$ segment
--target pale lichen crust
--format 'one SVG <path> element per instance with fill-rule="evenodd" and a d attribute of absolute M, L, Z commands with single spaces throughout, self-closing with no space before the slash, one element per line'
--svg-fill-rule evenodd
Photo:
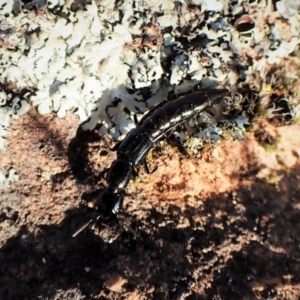
<path fill-rule="evenodd" d="M 62 119 L 71 110 L 78 115 L 85 130 L 92 130 L 100 123 L 100 132 L 121 139 L 134 126 L 133 115 L 142 113 L 169 97 L 189 92 L 197 85 L 198 89 L 225 87 L 233 92 L 221 109 L 225 115 L 199 116 L 198 122 L 204 130 L 200 133 L 187 124 L 184 132 L 178 133 L 182 141 L 186 139 L 185 134 L 191 134 L 195 138 L 218 140 L 227 136 L 229 131 L 237 138 L 241 139 L 246 127 L 261 115 L 271 119 L 278 116 L 285 122 L 299 119 L 299 60 L 300 24 L 299 5 L 287 0 L 277 1 L 275 7 L 272 1 L 212 0 L 175 1 L 167 0 L 136 1 L 80 0 L 52 0 L 14 1 L 4 0 L 0 6 L 0 148 L 4 149 L 4 137 L 11 116 L 23 115 L 33 105 L 42 115 L 54 112 Z M 200 121 L 205 118 L 210 126 L 203 128 Z M 25 100 L 20 96 L 24 90 L 30 91 Z"/>

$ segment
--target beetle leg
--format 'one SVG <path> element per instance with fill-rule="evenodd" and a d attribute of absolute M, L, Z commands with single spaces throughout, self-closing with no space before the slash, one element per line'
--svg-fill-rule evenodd
<path fill-rule="evenodd" d="M 151 172 L 150 172 L 146 159 L 143 159 L 142 162 L 144 169 L 147 174 L 150 174 L 154 172 L 157 168 L 156 168 Z M 139 176 L 136 170 L 133 167 L 133 171 L 132 169 L 131 175 L 135 178 Z"/>
<path fill-rule="evenodd" d="M 107 173 L 109 170 L 109 168 L 106 168 L 100 172 L 99 175 L 99 176 L 103 178 Z"/>
<path fill-rule="evenodd" d="M 122 141 L 120 141 L 116 143 L 111 149 L 111 151 L 117 151 Z"/>
<path fill-rule="evenodd" d="M 144 168 L 146 173 L 149 174 L 150 174 L 149 168 L 147 163 L 146 159 L 143 159 L 142 164 L 143 162 L 143 166 Z"/>
<path fill-rule="evenodd" d="M 134 116 L 133 115 L 135 125 L 138 125 L 139 121 L 137 117 L 139 115 L 143 115 L 144 113 L 140 111 L 139 111 L 135 113 Z"/>
<path fill-rule="evenodd" d="M 138 177 L 138 175 L 137 171 L 133 168 L 131 174 L 134 178 Z"/>
<path fill-rule="evenodd" d="M 184 147 L 178 140 L 174 135 L 174 130 L 175 132 L 176 127 L 173 128 L 169 130 L 166 137 L 166 141 L 171 145 L 176 146 L 179 151 L 185 156 L 189 155 Z"/>
<path fill-rule="evenodd" d="M 157 169 L 158 168 L 156 165 L 152 171 L 150 171 L 146 160 L 145 158 L 142 162 L 146 173 L 149 174 L 150 174 L 154 173 Z"/>
<path fill-rule="evenodd" d="M 188 156 L 188 154 L 185 148 L 180 142 L 174 135 L 172 135 L 168 137 L 167 142 L 171 145 L 177 147 L 177 148 L 182 155 L 187 156 Z"/>
<path fill-rule="evenodd" d="M 136 126 L 138 123 L 137 114 L 134 114 L 134 122 Z"/>

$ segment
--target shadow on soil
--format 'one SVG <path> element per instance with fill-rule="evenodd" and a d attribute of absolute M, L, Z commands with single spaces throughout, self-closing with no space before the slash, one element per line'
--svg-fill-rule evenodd
<path fill-rule="evenodd" d="M 300 165 L 283 177 L 278 186 L 270 185 L 260 181 L 253 184 L 250 189 L 240 188 L 233 197 L 227 194 L 217 195 L 208 200 L 197 210 L 189 208 L 182 212 L 178 207 L 170 205 L 167 213 L 163 215 L 152 209 L 145 220 L 139 220 L 123 211 L 111 224 L 98 225 L 102 228 L 112 228 L 114 238 L 111 243 L 105 242 L 101 236 L 91 229 L 87 229 L 73 239 L 72 234 L 84 223 L 81 217 L 87 215 L 88 208 L 83 205 L 76 209 L 67 212 L 64 221 L 58 226 L 41 226 L 33 233 L 23 228 L 0 249 L 0 298 L 5 300 L 30 299 L 78 299 L 83 295 L 90 299 L 121 299 L 120 293 L 132 292 L 136 290 L 148 295 L 149 299 L 180 299 L 185 293 L 187 299 L 253 299 L 258 298 L 271 299 L 278 296 L 274 287 L 284 284 L 294 285 L 300 283 L 300 210 L 299 187 Z M 186 228 L 178 228 L 176 221 L 179 217 L 190 220 Z M 127 279 L 119 292 L 118 285 L 121 277 Z M 65 292 L 63 298 L 56 298 L 59 290 Z M 203 216 L 203 221 L 194 219 L 195 214 Z M 87 174 L 78 172 L 77 177 L 84 178 Z M 166 220 L 176 220 L 171 223 L 163 222 Z M 83 170 L 85 163 L 77 168 Z M 88 174 L 94 173 L 87 168 Z"/>

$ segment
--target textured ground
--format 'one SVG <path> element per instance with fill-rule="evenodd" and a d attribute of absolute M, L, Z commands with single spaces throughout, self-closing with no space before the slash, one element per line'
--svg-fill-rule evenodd
<path fill-rule="evenodd" d="M 62 120 L 53 116 L 41 117 L 32 108 L 29 113 L 11 123 L 7 137 L 7 149 L 0 162 L 0 169 L 8 172 L 11 166 L 18 170 L 19 179 L 8 188 L 0 191 L 0 299 L 197 299 L 300 299 L 300 183 L 300 144 L 299 125 L 275 128 L 266 122 L 259 133 L 247 134 L 244 141 L 228 141 L 205 149 L 198 158 L 186 157 L 174 147 L 162 142 L 154 149 L 149 160 L 151 169 L 158 168 L 152 175 L 144 174 L 143 167 L 139 169 L 140 176 L 129 184 L 123 210 L 114 221 L 107 224 L 94 224 L 73 239 L 72 234 L 94 215 L 92 191 L 100 187 L 104 181 L 100 174 L 115 158 L 115 153 L 110 151 L 113 142 L 95 132 L 82 132 L 78 130 L 79 122 L 73 114 Z"/>
<path fill-rule="evenodd" d="M 17 0 L 0 3 L 0 300 L 77 299 L 300 299 L 300 192 L 300 144 L 299 125 L 286 125 L 300 120 L 299 1 L 237 0 L 142 1 L 122 0 L 117 1 L 95 0 Z M 215 112 L 215 121 L 204 114 L 199 118 L 203 136 L 210 136 L 210 141 L 195 139 L 197 131 L 190 127 L 192 137 L 187 140 L 187 151 L 205 145 L 195 156 L 184 155 L 173 143 L 159 142 L 148 157 L 151 174 L 145 174 L 143 167 L 138 167 L 139 176 L 130 181 L 122 210 L 114 221 L 93 223 L 76 237 L 71 236 L 96 215 L 96 197 L 105 185 L 104 175 L 116 154 L 110 150 L 115 142 L 103 134 L 117 138 L 125 135 L 134 125 L 133 115 L 145 111 L 166 99 L 192 90 L 196 85 L 200 88 L 228 88 L 232 93 Z M 244 136 L 244 141 L 232 140 L 232 136 Z M 85 123 L 82 132 L 77 116 Z M 253 132 L 244 134 L 246 129 Z"/>

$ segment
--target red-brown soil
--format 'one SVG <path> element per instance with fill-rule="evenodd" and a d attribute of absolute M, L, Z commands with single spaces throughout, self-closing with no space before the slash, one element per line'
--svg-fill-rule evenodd
<path fill-rule="evenodd" d="M 275 128 L 266 122 L 264 130 L 278 141 L 272 149 L 260 145 L 253 133 L 247 133 L 244 141 L 225 141 L 207 148 L 201 152 L 200 158 L 187 157 L 165 142 L 160 142 L 151 154 L 150 169 L 155 170 L 152 174 L 145 174 L 143 168 L 138 168 L 139 176 L 130 182 L 122 210 L 114 221 L 93 224 L 74 238 L 73 233 L 96 214 L 93 198 L 97 189 L 102 189 L 104 171 L 115 157 L 115 152 L 109 151 L 114 142 L 96 132 L 84 132 L 79 129 L 79 122 L 73 114 L 62 120 L 54 116 L 40 117 L 33 108 L 28 114 L 17 120 L 12 121 L 7 138 L 7 151 L 1 155 L 0 169 L 7 172 L 12 167 L 16 169 L 20 178 L 6 189 L 0 190 L 0 299 L 192 299 L 300 299 L 300 141 L 299 126 L 294 125 Z"/>

